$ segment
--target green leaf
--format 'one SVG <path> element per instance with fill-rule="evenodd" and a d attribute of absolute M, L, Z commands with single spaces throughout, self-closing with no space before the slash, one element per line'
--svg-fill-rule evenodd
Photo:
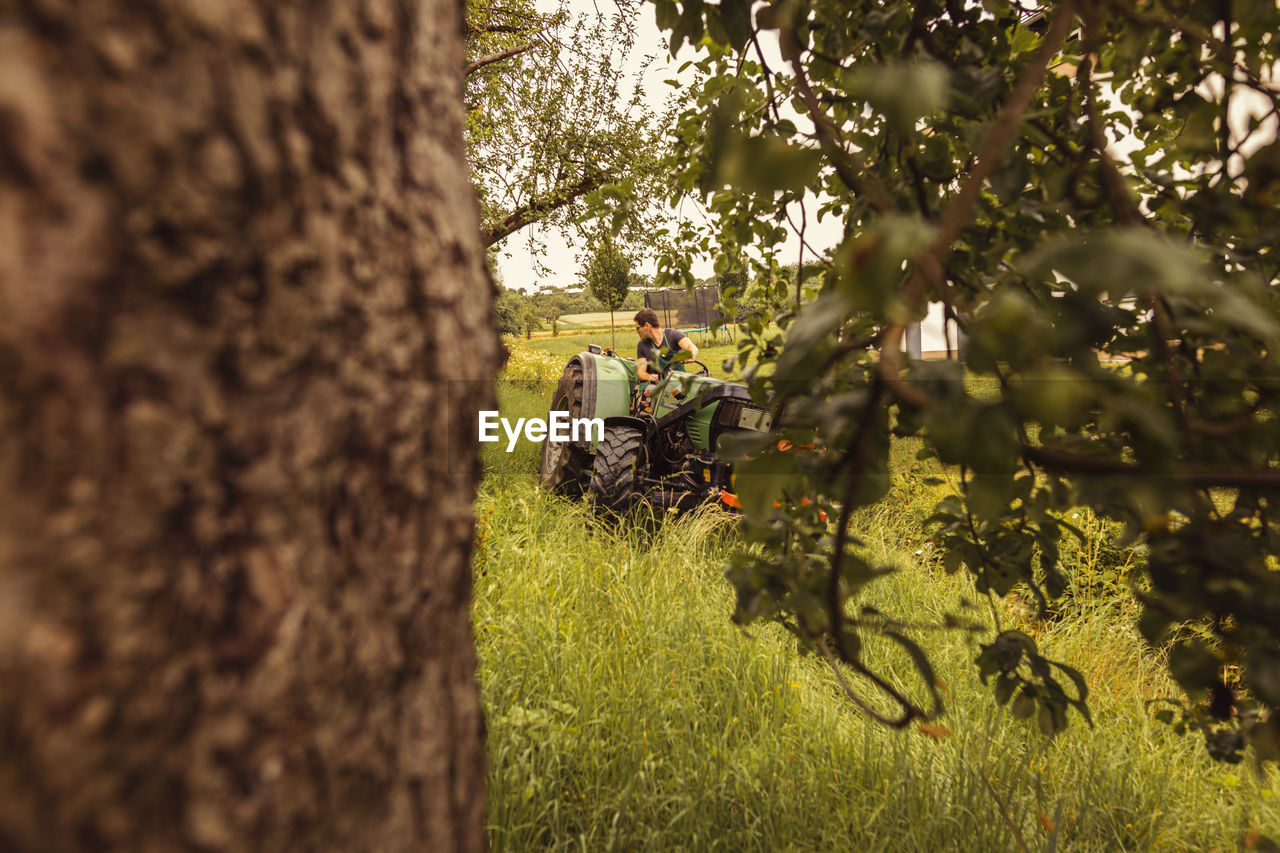
<path fill-rule="evenodd" d="M 1178 141 L 1185 150 L 1192 153 L 1213 154 L 1217 152 L 1217 129 L 1216 124 L 1220 117 L 1220 106 L 1196 95 L 1183 100 L 1181 112 L 1185 114 L 1186 118 Z"/>
<path fill-rule="evenodd" d="M 1264 341 L 1274 341 L 1280 337 L 1280 323 L 1273 312 L 1268 310 L 1261 300 L 1252 299 L 1240 292 L 1223 286 L 1209 296 L 1212 307 L 1212 319 L 1229 327 L 1239 329 L 1255 336 Z"/>
<path fill-rule="evenodd" d="M 1027 26 L 1016 26 L 1011 29 L 1009 50 L 1012 57 L 1032 51 L 1038 46 L 1040 40 L 1035 30 Z"/>
<path fill-rule="evenodd" d="M 1089 693 L 1087 683 L 1081 673 L 1074 668 L 1056 661 L 1052 664 L 1071 681 L 1076 690 L 1076 698 L 1067 700 L 1082 714 L 1088 724 L 1092 727 L 1093 723 L 1086 704 Z"/>
<path fill-rule="evenodd" d="M 789 494 L 798 497 L 805 481 L 797 469 L 795 454 L 765 453 L 742 463 L 735 468 L 734 483 L 745 513 L 757 518 L 763 518 L 771 511 L 775 503 L 781 503 Z"/>
<path fill-rule="evenodd" d="M 1174 678 L 1184 690 L 1190 691 L 1208 688 L 1218 682 L 1219 661 L 1198 638 L 1180 643 L 1169 650 L 1169 669 Z"/>
<path fill-rule="evenodd" d="M 1005 674 L 998 677 L 995 684 L 994 691 L 994 696 L 997 704 L 1002 705 L 1008 704 L 1019 684 L 1018 679 L 1010 675 Z"/>
<path fill-rule="evenodd" d="M 816 148 L 806 147 L 789 142 L 785 136 L 775 133 L 752 135 L 733 133 L 726 135 L 712 163 L 715 183 L 719 186 L 730 185 L 742 192 L 771 196 L 780 191 L 801 193 L 815 181 L 822 164 L 821 153 Z"/>
<path fill-rule="evenodd" d="M 1280 653 L 1273 649 L 1254 647 L 1249 650 L 1245 659 L 1244 674 L 1247 682 L 1256 696 L 1275 708 L 1280 708 Z"/>
<path fill-rule="evenodd" d="M 680 20 L 680 12 L 675 0 L 654 0 L 655 20 L 659 29 L 665 31 L 673 30 Z"/>
<path fill-rule="evenodd" d="M 720 6 L 721 22 L 728 39 L 729 45 L 736 50 L 742 50 L 746 45 L 751 35 L 751 25 L 750 16 L 751 4 L 750 0 L 721 0 Z"/>
<path fill-rule="evenodd" d="M 943 110 L 949 99 L 950 82 L 947 68 L 939 63 L 921 62 L 910 64 L 889 64 L 881 66 L 862 66 L 846 72 L 844 87 L 849 96 L 866 100 L 873 108 L 884 115 L 894 129 L 903 134 L 911 133 L 917 120 Z"/>
<path fill-rule="evenodd" d="M 1091 232 L 1059 238 L 1031 257 L 1026 264 L 1035 276 L 1051 278 L 1055 272 L 1092 294 L 1108 293 L 1116 297 L 1129 293 L 1156 292 L 1172 295 L 1205 295 L 1214 287 L 1198 255 L 1185 243 L 1162 237 L 1149 229 L 1115 228 L 1100 232 Z"/>
<path fill-rule="evenodd" d="M 1016 483 L 1011 477 L 1003 473 L 977 473 L 969 478 L 965 494 L 966 505 L 978 520 L 996 520 L 1007 511 L 1016 494 Z"/>
<path fill-rule="evenodd" d="M 739 461 L 747 459 L 774 445 L 777 440 L 776 436 L 760 432 L 743 430 L 736 432 L 726 432 L 721 435 L 718 444 L 718 453 L 728 461 Z"/>
<path fill-rule="evenodd" d="M 1044 355 L 1047 342 L 1052 342 L 1054 335 L 1053 323 L 1046 310 L 1018 288 L 1002 288 L 981 310 L 970 329 L 970 366 L 994 365 L 998 361 L 1004 361 L 1017 368 L 1032 364 Z"/>
<path fill-rule="evenodd" d="M 832 334 L 845 320 L 850 310 L 847 299 L 839 293 L 829 292 L 821 296 L 804 311 L 800 317 L 788 330 L 785 344 L 779 357 L 775 377 L 777 382 L 790 382 L 810 380 L 814 377 L 833 344 Z"/>
<path fill-rule="evenodd" d="M 933 227 L 918 217 L 890 215 L 880 219 L 872 229 L 848 240 L 836 252 L 837 289 L 848 301 L 850 308 L 899 321 L 911 320 L 900 299 L 900 289 L 906 275 L 904 266 L 929 245 L 934 233 Z"/>
<path fill-rule="evenodd" d="M 1088 418 L 1096 392 L 1091 382 L 1078 372 L 1062 364 L 1052 363 L 1030 367 L 1013 380 L 1011 387 L 1011 397 L 1019 410 L 1027 416 L 1044 424 L 1075 426 L 1083 424 Z"/>
<path fill-rule="evenodd" d="M 1049 736 L 1053 735 L 1056 730 L 1054 723 L 1054 717 L 1051 706 L 1043 703 L 1040 707 L 1038 717 L 1038 726 L 1042 734 Z"/>
<path fill-rule="evenodd" d="M 941 710 L 943 705 L 936 675 L 932 666 L 923 650 L 919 645 L 906 636 L 894 631 L 885 631 L 884 635 L 895 642 L 905 650 L 911 658 L 916 670 L 930 692 L 936 710 Z"/>

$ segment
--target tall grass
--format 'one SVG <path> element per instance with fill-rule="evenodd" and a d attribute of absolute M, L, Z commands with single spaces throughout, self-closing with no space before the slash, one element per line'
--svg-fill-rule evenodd
<path fill-rule="evenodd" d="M 977 639 L 940 631 L 920 636 L 947 686 L 946 733 L 892 732 L 870 722 L 841 697 L 824 663 L 796 655 L 794 642 L 774 625 L 735 628 L 729 621 L 733 596 L 721 568 L 737 541 L 733 518 L 713 510 L 667 521 L 653 529 L 596 525 L 582 504 L 548 495 L 535 487 L 536 446 L 522 442 L 511 455 L 491 446 L 477 510 L 475 625 L 490 750 L 488 825 L 494 849 L 894 850 L 1237 849 L 1254 829 L 1280 837 L 1280 779 L 1210 762 L 1197 740 L 1175 736 L 1146 713 L 1145 700 L 1176 691 L 1123 614 L 1106 607 L 1072 609 L 1043 624 L 1015 606 L 999 606 L 1000 620 L 1032 632 L 1046 649 L 1087 672 L 1096 729 L 1078 722 L 1052 741 L 995 706 L 973 670 Z M 870 599 L 883 609 L 922 622 L 938 620 L 974 591 L 966 579 L 938 572 L 917 521 L 935 498 L 908 462 L 899 460 L 902 477 L 889 501 L 858 515 L 859 532 L 880 561 L 902 568 L 873 586 Z M 538 415 L 547 403 L 531 390 L 503 387 L 502 407 L 518 415 Z M 882 664 L 904 688 L 912 685 L 910 664 L 886 654 Z"/>

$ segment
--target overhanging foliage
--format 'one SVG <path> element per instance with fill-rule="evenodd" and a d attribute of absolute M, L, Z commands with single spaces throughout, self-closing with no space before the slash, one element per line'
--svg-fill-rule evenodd
<path fill-rule="evenodd" d="M 1280 304 L 1277 300 L 1280 177 L 1275 76 L 1280 15 L 1271 3 L 1059 2 L 1040 9 L 1000 0 L 875 3 L 656 0 L 657 15 L 675 50 L 687 41 L 701 50 L 676 129 L 678 193 L 698 198 L 711 215 L 706 232 L 684 228 L 685 248 L 661 262 L 667 280 L 686 281 L 699 241 L 721 248 L 726 269 L 747 245 L 773 266 L 786 233 L 787 207 L 806 198 L 843 223 L 844 242 L 817 257 L 825 270 L 821 294 L 751 321 L 739 355 L 758 394 L 769 392 L 798 452 L 766 448 L 739 467 L 749 535 L 766 548 L 732 566 L 740 619 L 778 618 L 807 643 L 852 669 L 849 697 L 886 723 L 903 726 L 941 711 L 941 695 L 924 651 L 910 637 L 910 614 L 885 614 L 874 608 L 876 567 L 849 533 L 850 514 L 885 495 L 890 437 L 914 435 L 956 474 L 956 492 L 932 516 L 947 570 L 971 572 L 979 590 L 996 597 L 1020 587 L 1044 603 L 1065 587 L 1057 557 L 1071 508 L 1083 505 L 1127 525 L 1127 542 L 1146 551 L 1141 631 L 1169 651 L 1170 670 L 1189 693 L 1178 723 L 1201 730 L 1215 756 L 1238 761 L 1248 743 L 1259 761 L 1280 758 L 1280 576 L 1276 562 L 1280 484 Z M 1051 734 L 1064 728 L 1072 708 L 1087 717 L 1085 680 L 1076 672 L 1043 656 L 1031 636 L 1006 629 L 984 646 L 977 665 L 998 699 Z M 968 370 L 997 380 L 997 395 L 975 396 L 958 362 L 908 362 L 900 351 L 904 330 L 939 300 L 971 339 Z M 872 632 L 898 643 L 917 663 L 928 702 L 880 677 L 861 649 Z"/>

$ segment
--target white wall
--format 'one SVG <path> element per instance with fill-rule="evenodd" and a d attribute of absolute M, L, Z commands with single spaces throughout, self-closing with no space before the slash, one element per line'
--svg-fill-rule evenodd
<path fill-rule="evenodd" d="M 951 324 L 950 328 L 946 331 L 947 337 L 944 337 L 944 316 L 942 303 L 930 303 L 926 318 L 921 322 L 921 349 L 923 353 L 938 352 L 945 352 L 948 348 L 948 337 L 950 341 L 950 349 L 954 354 L 957 348 L 955 324 Z"/>

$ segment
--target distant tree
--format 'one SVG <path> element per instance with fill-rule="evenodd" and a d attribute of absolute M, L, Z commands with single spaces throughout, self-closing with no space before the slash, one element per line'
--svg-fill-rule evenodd
<path fill-rule="evenodd" d="M 611 234 L 605 232 L 599 238 L 584 270 L 584 279 L 588 289 L 610 313 L 612 347 L 616 350 L 616 333 L 613 314 L 626 300 L 631 284 L 631 261 L 618 245 Z"/>
<path fill-rule="evenodd" d="M 528 336 L 531 331 L 542 324 L 532 309 L 529 297 L 519 291 L 503 288 L 500 293 L 495 306 L 499 331 L 503 334 L 524 335 Z"/>
<path fill-rule="evenodd" d="M 551 326 L 553 336 L 558 335 L 558 319 L 562 313 L 571 313 L 567 310 L 568 302 L 568 297 L 561 293 L 553 291 L 542 291 L 531 295 L 528 302 L 528 308 L 531 315 L 538 323 L 540 328 L 543 321 Z"/>
<path fill-rule="evenodd" d="M 747 273 L 739 266 L 735 266 L 724 271 L 716 276 L 715 282 L 722 292 L 726 291 L 739 293 L 744 290 L 748 279 Z"/>
<path fill-rule="evenodd" d="M 747 294 L 748 275 L 740 263 L 735 262 L 727 258 L 721 262 L 722 270 L 714 278 L 720 297 L 719 310 L 737 322 L 742 322 Z"/>
<path fill-rule="evenodd" d="M 657 162 L 662 145 L 657 127 L 651 127 L 638 76 L 630 78 L 624 66 L 635 45 L 638 4 L 622 1 L 609 12 L 579 12 L 567 1 L 552 12 L 539 12 L 531 0 L 468 0 L 466 5 L 467 65 L 466 89 L 468 152 L 473 182 L 481 202 L 484 244 L 492 246 L 533 223 L 575 230 L 589 200 L 601 214 L 624 209 L 619 221 L 627 225 L 630 241 L 650 239 L 642 207 L 635 201 L 657 192 Z"/>
<path fill-rule="evenodd" d="M 653 277 L 632 272 L 630 279 L 629 291 L 620 308 L 636 312 L 645 306 L 645 292 L 654 288 L 652 278 Z"/>

